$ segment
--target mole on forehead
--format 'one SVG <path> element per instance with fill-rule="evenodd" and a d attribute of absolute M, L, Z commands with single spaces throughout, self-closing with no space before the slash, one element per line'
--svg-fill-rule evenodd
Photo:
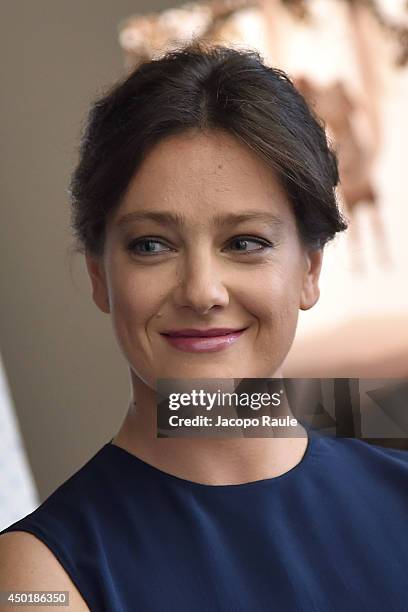
<path fill-rule="evenodd" d="M 244 211 L 239 213 L 220 213 L 212 217 L 211 223 L 214 227 L 218 227 L 226 225 L 231 225 L 253 220 L 265 223 L 279 229 L 285 224 L 283 219 L 276 214 L 262 211 Z M 123 227 L 132 223 L 149 220 L 158 223 L 180 227 L 186 227 L 186 222 L 184 217 L 181 213 L 166 211 L 146 211 L 140 210 L 124 214 L 114 223 L 118 227 Z"/>

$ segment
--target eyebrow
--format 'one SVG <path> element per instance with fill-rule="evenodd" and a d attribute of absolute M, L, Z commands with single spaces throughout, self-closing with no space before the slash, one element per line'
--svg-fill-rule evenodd
<path fill-rule="evenodd" d="M 272 213 L 268 213 L 263 211 L 244 211 L 240 213 L 219 213 L 212 218 L 212 226 L 219 227 L 226 225 L 234 225 L 242 222 L 254 220 L 263 222 L 280 229 L 284 224 L 283 220 L 278 216 Z M 135 211 L 126 214 L 119 218 L 115 225 L 121 228 L 133 222 L 150 220 L 159 223 L 171 225 L 180 228 L 185 227 L 186 223 L 184 217 L 179 213 L 173 213 L 165 211 Z"/>

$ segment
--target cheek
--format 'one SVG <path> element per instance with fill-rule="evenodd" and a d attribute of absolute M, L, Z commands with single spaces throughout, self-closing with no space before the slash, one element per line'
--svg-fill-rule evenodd
<path fill-rule="evenodd" d="M 161 285 L 155 282 L 151 282 L 151 275 L 139 274 L 133 270 L 128 273 L 123 272 L 112 275 L 111 294 L 111 319 L 117 339 L 124 352 L 128 355 L 141 346 L 148 351 L 149 347 L 146 335 L 146 328 L 150 320 L 157 314 L 161 301 L 161 297 L 158 289 Z"/>
<path fill-rule="evenodd" d="M 299 311 L 299 300 L 300 292 L 298 276 L 283 267 L 279 268 L 274 267 L 274 269 L 264 270 L 262 274 L 253 276 L 242 293 L 242 303 L 247 311 L 256 319 L 258 327 L 256 346 L 257 358 L 268 362 L 272 359 L 278 361 L 283 360 L 289 350 L 295 335 Z"/>
<path fill-rule="evenodd" d="M 280 324 L 296 320 L 299 306 L 299 299 L 300 293 L 298 277 L 282 266 L 265 269 L 259 273 L 252 275 L 242 292 L 242 302 L 251 313 L 258 319 L 260 323 L 269 323 L 273 328 L 278 321 Z"/>
<path fill-rule="evenodd" d="M 160 301 L 160 290 L 162 283 L 155 278 L 154 272 L 131 266 L 128 264 L 119 262 L 111 271 L 110 280 L 110 285 L 112 312 L 113 316 L 118 318 L 122 317 L 129 323 L 133 321 L 137 324 L 147 320 L 157 309 L 157 305 Z"/>

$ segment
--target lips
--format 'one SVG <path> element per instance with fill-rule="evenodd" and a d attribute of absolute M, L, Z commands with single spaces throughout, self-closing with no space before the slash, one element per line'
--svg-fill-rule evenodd
<path fill-rule="evenodd" d="M 195 337 L 207 337 L 224 336 L 232 334 L 237 333 L 244 330 L 244 328 L 212 328 L 204 330 L 189 328 L 178 330 L 170 330 L 166 332 L 162 332 L 163 335 L 171 337 L 180 337 L 184 338 Z"/>
<path fill-rule="evenodd" d="M 179 330 L 168 333 L 162 333 L 163 337 L 172 347 L 185 352 L 195 353 L 206 352 L 216 352 L 226 349 L 232 345 L 237 341 L 247 328 L 236 330 L 228 330 L 225 328 L 217 328 L 219 329 L 199 330 Z M 186 332 L 193 333 L 195 335 L 186 335 Z"/>

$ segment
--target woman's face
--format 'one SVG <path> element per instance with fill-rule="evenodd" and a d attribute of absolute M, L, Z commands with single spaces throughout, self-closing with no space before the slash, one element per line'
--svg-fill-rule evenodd
<path fill-rule="evenodd" d="M 93 299 L 103 312 L 110 313 L 117 341 L 133 373 L 152 388 L 156 388 L 156 378 L 266 378 L 280 375 L 280 367 L 293 341 L 299 310 L 313 307 L 319 296 L 318 283 L 323 251 L 308 251 L 299 240 L 294 215 L 288 198 L 269 167 L 248 148 L 231 135 L 221 132 L 199 133 L 191 131 L 161 140 L 149 153 L 131 182 L 124 198 L 107 225 L 105 249 L 103 258 L 86 257 L 93 288 Z M 175 344 L 162 333 L 186 328 L 228 328 L 245 331 L 221 344 L 217 341 L 189 340 Z"/>

